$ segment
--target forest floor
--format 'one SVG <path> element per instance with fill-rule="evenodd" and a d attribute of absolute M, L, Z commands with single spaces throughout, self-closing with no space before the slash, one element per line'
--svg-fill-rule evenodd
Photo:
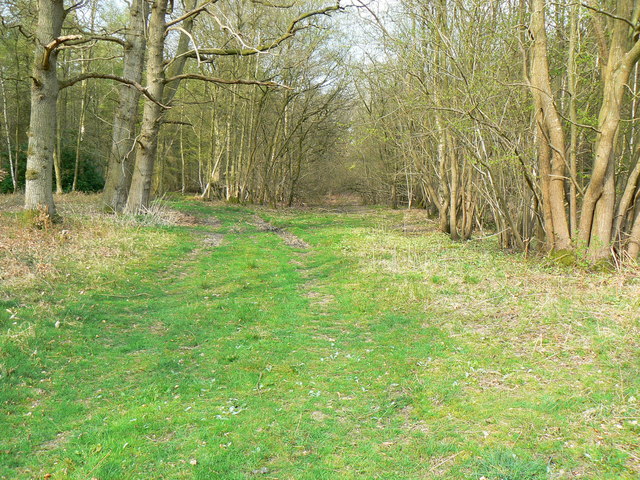
<path fill-rule="evenodd" d="M 449 479 L 526 480 L 549 479 L 638 479 L 640 475 L 640 280 L 637 269 L 595 274 L 501 251 L 489 239 L 458 243 L 437 232 L 422 212 L 338 207 L 278 211 L 181 199 L 170 202 L 171 210 L 140 219 L 101 215 L 95 197 L 69 196 L 59 200 L 65 223 L 40 230 L 24 229 L 15 213 L 16 197 L 0 197 L 0 479 Z"/>

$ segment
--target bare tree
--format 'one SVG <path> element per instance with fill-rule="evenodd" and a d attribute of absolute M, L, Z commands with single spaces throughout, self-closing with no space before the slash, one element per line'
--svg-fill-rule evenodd
<path fill-rule="evenodd" d="M 83 6 L 82 2 L 75 4 L 68 8 L 64 8 L 63 0 L 38 0 L 38 22 L 34 36 L 35 50 L 32 78 L 30 131 L 26 178 L 25 211 L 44 210 L 48 215 L 55 216 L 56 212 L 52 192 L 53 157 L 55 152 L 57 115 L 56 104 L 60 90 L 90 79 L 103 79 L 112 80 L 132 86 L 148 97 L 157 102 L 144 87 L 134 80 L 107 73 L 93 72 L 84 72 L 72 78 L 60 80 L 57 74 L 57 65 L 58 55 L 61 48 L 72 48 L 99 41 L 106 41 L 124 46 L 124 40 L 110 35 L 80 34 L 62 35 L 62 26 L 69 13 Z"/>
<path fill-rule="evenodd" d="M 132 159 L 135 143 L 135 133 L 140 95 L 140 91 L 130 85 L 122 84 L 119 88 L 119 102 L 114 117 L 111 146 L 108 161 L 106 180 L 103 196 L 103 201 L 106 207 L 114 211 L 121 211 L 125 205 L 131 181 L 132 171 Z M 129 12 L 129 23 L 125 36 L 124 60 L 123 77 L 138 83 L 142 83 L 146 42 L 146 30 L 148 15 L 147 4 L 146 0 L 132 0 Z"/>
<path fill-rule="evenodd" d="M 255 85 L 267 87 L 279 87 L 276 82 L 240 78 L 228 79 L 195 73 L 182 73 L 184 62 L 188 57 L 207 62 L 218 56 L 233 56 L 246 57 L 273 50 L 304 28 L 304 21 L 315 16 L 327 14 L 340 9 L 339 4 L 303 13 L 292 20 L 284 32 L 272 41 L 254 47 L 226 48 L 203 48 L 193 45 L 194 49 L 184 52 L 178 51 L 177 55 L 169 62 L 169 68 L 165 70 L 165 40 L 167 32 L 173 28 L 177 28 L 188 37 L 190 33 L 186 30 L 178 27 L 181 23 L 193 21 L 194 17 L 206 11 L 207 6 L 212 2 L 208 0 L 173 20 L 167 20 L 168 6 L 167 0 L 157 0 L 153 3 L 149 27 L 147 69 L 147 87 L 154 98 L 166 99 L 169 104 L 181 81 L 196 80 L 215 84 L 240 85 Z M 154 168 L 158 147 L 158 137 L 164 111 L 168 106 L 153 102 L 145 101 L 141 131 L 137 144 L 134 171 L 125 210 L 129 213 L 139 213 L 147 207 L 150 200 Z M 232 37 L 239 39 L 238 34 L 232 31 Z M 164 73 L 169 70 L 169 77 Z"/>

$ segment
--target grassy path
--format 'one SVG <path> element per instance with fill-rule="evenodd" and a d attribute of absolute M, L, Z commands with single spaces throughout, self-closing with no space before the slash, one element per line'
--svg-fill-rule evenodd
<path fill-rule="evenodd" d="M 0 344 L 0 478 L 106 479 L 334 479 L 367 478 L 394 479 L 496 479 L 523 480 L 567 478 L 630 479 L 640 476 L 638 348 L 638 282 L 631 277 L 605 278 L 555 270 L 482 247 L 452 243 L 437 234 L 407 235 L 406 214 L 385 211 L 342 215 L 330 212 L 286 213 L 183 202 L 176 207 L 202 219 L 201 225 L 160 230 L 169 240 L 143 261 L 102 276 L 102 282 L 89 286 L 72 277 L 49 290 L 40 303 L 4 299 L 0 325 L 6 334 Z"/>

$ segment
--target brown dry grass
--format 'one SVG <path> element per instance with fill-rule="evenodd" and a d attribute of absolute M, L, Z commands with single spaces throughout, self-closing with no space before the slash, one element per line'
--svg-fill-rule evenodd
<path fill-rule="evenodd" d="M 130 259 L 151 245 L 140 245 L 140 229 L 145 225 L 170 225 L 189 221 L 186 215 L 168 209 L 157 203 L 151 207 L 151 215 L 143 217 L 142 222 L 133 217 L 109 215 L 103 212 L 99 195 L 67 194 L 55 197 L 58 212 L 64 220 L 56 224 L 45 224 L 43 228 L 36 228 L 26 225 L 19 214 L 23 200 L 22 195 L 0 195 L 0 220 L 2 227 L 0 231 L 0 290 L 25 287 L 38 280 L 51 281 L 60 276 L 69 275 L 65 268 L 71 258 L 76 264 L 74 271 L 79 267 L 86 271 L 87 275 L 97 274 Z M 149 239 L 159 245 L 166 241 L 160 234 L 151 234 Z"/>

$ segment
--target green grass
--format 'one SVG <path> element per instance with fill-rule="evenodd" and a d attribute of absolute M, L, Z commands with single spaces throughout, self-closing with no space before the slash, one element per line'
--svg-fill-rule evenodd
<path fill-rule="evenodd" d="M 123 236 L 135 236 L 130 258 L 102 265 L 96 260 L 89 269 L 82 258 L 57 259 L 55 277 L 35 277 L 28 286 L 9 286 L 0 298 L 0 478 L 107 479 L 234 479 L 257 478 L 300 479 L 486 479 L 490 480 L 635 479 L 640 475 L 640 449 L 638 438 L 640 282 L 629 272 L 593 275 L 507 254 L 484 242 L 455 243 L 435 232 L 407 236 L 400 225 L 424 220 L 409 213 L 382 210 L 348 213 L 314 210 L 280 212 L 178 200 L 173 206 L 200 219 L 215 217 L 220 223 L 169 227 L 121 227 Z M 279 235 L 256 228 L 255 214 L 311 244 L 310 249 L 290 248 Z M 220 246 L 209 246 L 202 240 L 212 234 L 225 235 Z"/>

